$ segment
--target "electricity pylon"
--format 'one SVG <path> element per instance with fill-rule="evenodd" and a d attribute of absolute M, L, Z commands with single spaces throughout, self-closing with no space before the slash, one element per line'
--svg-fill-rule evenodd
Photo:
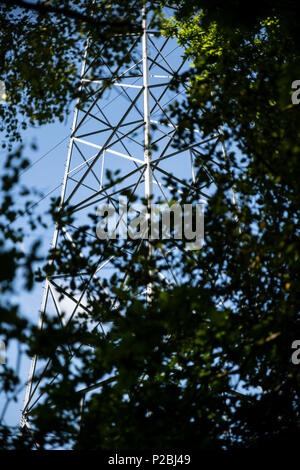
<path fill-rule="evenodd" d="M 129 190 L 134 194 L 148 200 L 162 198 L 168 202 L 171 197 L 174 182 L 180 197 L 180 187 L 193 191 L 196 175 L 194 164 L 196 159 L 201 161 L 207 141 L 215 140 L 216 145 L 222 145 L 220 132 L 205 138 L 198 131 L 195 135 L 195 141 L 191 143 L 183 140 L 181 148 L 171 146 L 179 130 L 169 114 L 169 105 L 172 101 L 181 99 L 182 94 L 186 93 L 185 87 L 176 92 L 170 87 L 173 77 L 187 66 L 176 41 L 162 36 L 160 32 L 152 29 L 147 23 L 145 8 L 142 13 L 142 34 L 137 34 L 127 54 L 133 59 L 131 64 L 112 67 L 102 62 L 102 76 L 91 77 L 89 73 L 88 58 L 89 51 L 88 44 L 84 54 L 81 77 L 81 87 L 90 87 L 91 93 L 89 101 L 84 103 L 78 102 L 75 111 L 61 194 L 61 204 L 71 204 L 73 213 L 83 218 L 86 211 L 96 207 L 102 201 L 114 202 L 119 195 Z M 57 316 L 63 328 L 82 309 L 88 312 L 85 302 L 85 289 L 77 293 L 65 291 L 61 284 L 59 276 L 50 276 L 46 277 L 40 313 L 39 328 L 43 328 L 44 318 L 48 315 Z M 43 397 L 40 388 L 45 372 L 51 365 L 51 361 L 41 362 L 41 367 L 37 367 L 40 359 L 36 356 L 32 359 L 25 399 L 21 427 L 30 429 L 30 413 Z M 73 242 L 71 226 L 55 228 L 52 244 L 52 248 L 56 247 L 59 241 L 64 239 Z M 112 259 L 108 258 L 95 265 L 94 275 L 101 285 L 101 275 L 110 265 Z M 162 279 L 171 284 L 177 282 L 170 266 L 166 266 L 160 273 Z M 206 183 L 196 193 L 204 202 L 209 198 L 210 184 Z M 109 185 L 105 170 L 113 171 L 119 169 L 118 182 Z M 146 298 L 151 297 L 151 284 L 146 289 Z M 101 387 L 101 382 L 83 392 Z M 164 183 L 164 177 L 168 177 L 168 184 Z M 68 317 L 62 316 L 65 310 Z M 87 277 L 86 286 L 90 282 Z M 60 299 L 63 292 L 64 300 Z"/>

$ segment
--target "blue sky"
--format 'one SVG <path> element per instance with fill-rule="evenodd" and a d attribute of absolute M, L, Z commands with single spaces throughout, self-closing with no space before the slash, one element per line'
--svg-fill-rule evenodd
<path fill-rule="evenodd" d="M 62 180 L 70 132 L 70 115 L 64 123 L 57 122 L 53 124 L 43 126 L 35 129 L 30 128 L 23 132 L 24 154 L 33 164 L 31 168 L 22 175 L 20 182 L 30 188 L 37 190 L 45 195 L 54 188 L 60 184 Z M 23 314 L 37 324 L 42 295 L 43 287 L 42 283 L 37 283 L 34 289 L 30 292 L 26 292 L 20 281 L 14 296 L 10 301 L 20 304 Z M 53 226 L 50 222 L 49 229 L 39 229 L 33 233 L 26 225 L 26 217 L 17 221 L 18 224 L 25 226 L 26 236 L 24 243 L 25 250 L 38 238 L 42 243 L 39 253 L 46 254 L 50 245 L 53 234 Z M 11 403 L 5 416 L 8 424 L 15 425 L 19 423 L 20 417 L 20 413 L 22 409 L 25 389 L 20 392 L 17 403 Z M 23 383 L 26 382 L 29 370 L 30 362 L 23 353 L 20 370 L 20 376 Z M 6 356 L 7 364 L 14 368 L 16 363 L 17 357 L 15 343 L 11 348 L 6 351 Z M 35 209 L 36 213 L 45 214 L 49 208 L 50 196 L 39 203 Z M 0 396 L 0 410 L 2 410 L 4 399 L 2 393 Z M 37 145 L 37 150 L 32 150 L 30 145 L 34 141 Z M 51 195 L 59 197 L 60 191 L 60 187 Z M 48 152 L 50 153 L 34 165 L 43 156 Z M 2 150 L 2 158 L 6 157 L 6 153 Z M 36 195 L 36 202 L 41 199 Z"/>
<path fill-rule="evenodd" d="M 44 217 L 48 210 L 51 197 L 60 195 L 68 149 L 75 105 L 74 102 L 70 107 L 68 115 L 63 123 L 59 122 L 35 128 L 31 127 L 21 133 L 24 145 L 24 156 L 28 157 L 32 164 L 22 175 L 20 183 L 43 194 L 45 198 L 36 196 L 36 200 L 40 201 L 34 210 L 36 214 L 40 214 Z M 23 314 L 37 325 L 43 290 L 43 283 L 37 283 L 32 291 L 28 293 L 24 289 L 19 281 L 13 301 L 21 306 Z M 25 228 L 27 235 L 24 241 L 24 250 L 28 249 L 38 237 L 42 242 L 40 253 L 45 257 L 51 244 L 54 228 L 48 217 L 49 227 L 46 229 L 39 229 L 35 232 L 31 231 L 29 227 Z M 23 404 L 25 388 L 20 391 L 17 403 L 11 403 L 5 416 L 7 424 L 18 425 Z M 111 92 L 106 100 L 102 102 L 102 110 L 109 108 L 111 113 L 117 119 L 119 115 L 118 101 L 114 102 L 114 96 Z M 25 383 L 29 374 L 30 360 L 23 355 L 20 370 L 21 381 Z M 7 364 L 15 367 L 17 356 L 16 345 L 12 345 L 7 351 Z M 174 65 L 179 65 L 181 53 L 178 49 L 176 55 L 172 60 Z M 26 225 L 26 218 L 22 219 L 18 218 L 17 225 Z M 3 405 L 3 395 L 0 395 L 0 412 Z M 176 45 L 174 40 L 172 46 L 167 49 L 169 53 Z M 31 148 L 32 143 L 36 143 L 37 151 Z M 182 173 L 186 172 L 185 165 L 181 166 Z M 7 152 L 2 151 L 4 158 Z M 116 160 L 116 166 L 120 163 Z"/>

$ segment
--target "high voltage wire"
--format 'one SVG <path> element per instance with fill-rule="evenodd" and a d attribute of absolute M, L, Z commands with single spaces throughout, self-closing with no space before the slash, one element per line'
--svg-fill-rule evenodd
<path fill-rule="evenodd" d="M 47 156 L 54 150 L 70 137 L 68 133 L 62 140 L 56 144 L 34 162 L 22 171 L 20 174 L 21 175 L 25 174 L 28 171 L 37 164 L 43 159 Z M 104 109 L 114 101 L 119 96 L 115 97 L 102 108 L 103 109 Z M 89 117 L 91 118 L 87 119 L 85 124 L 86 124 L 93 118 Z M 99 114 L 99 111 L 98 111 L 94 114 L 97 115 Z"/>
<path fill-rule="evenodd" d="M 59 146 L 66 140 L 69 138 L 69 135 L 68 135 L 63 138 L 63 139 L 50 149 L 44 154 L 35 161 L 21 172 L 20 175 L 22 175 L 28 171 L 37 164 Z"/>

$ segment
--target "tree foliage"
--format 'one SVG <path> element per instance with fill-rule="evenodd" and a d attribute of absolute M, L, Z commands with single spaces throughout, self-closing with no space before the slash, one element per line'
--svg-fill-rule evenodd
<path fill-rule="evenodd" d="M 83 90 L 79 91 L 81 64 L 81 60 L 85 49 L 87 37 L 89 42 L 89 60 L 90 76 L 100 75 L 103 66 L 102 58 L 108 66 L 129 61 L 126 53 L 133 41 L 132 33 L 141 30 L 140 14 L 142 0 L 123 2 L 69 0 L 63 3 L 58 1 L 46 2 L 9 1 L 0 3 L 1 52 L 0 56 L 1 70 L 0 79 L 5 83 L 7 98 L 6 106 L 0 108 L 1 118 L 1 129 L 4 133 L 3 147 L 12 146 L 12 142 L 21 138 L 21 129 L 25 129 L 28 125 L 39 125 L 51 122 L 58 118 L 62 121 L 69 110 L 73 99 L 79 96 L 83 102 L 87 98 Z"/>
<path fill-rule="evenodd" d="M 299 107 L 291 105 L 291 83 L 300 76 L 298 34 L 292 14 L 296 9 L 296 2 L 289 2 L 289 10 L 276 2 L 263 2 L 252 7 L 246 17 L 241 14 L 241 2 L 209 2 L 181 0 L 174 19 L 163 23 L 164 34 L 177 38 L 194 67 L 176 80 L 190 83 L 185 102 L 173 104 L 170 110 L 177 119 L 183 138 L 192 140 L 194 131 L 200 129 L 208 135 L 217 131 L 222 133 L 226 154 L 219 154 L 211 143 L 207 143 L 206 173 L 202 171 L 203 160 L 198 163 L 195 189 L 200 189 L 205 179 L 212 178 L 216 189 L 210 200 L 205 216 L 205 247 L 200 251 L 188 255 L 179 241 L 179 255 L 167 254 L 158 249 L 150 260 L 146 248 L 140 248 L 129 264 L 126 252 L 113 244 L 107 248 L 84 237 L 86 227 L 79 227 L 75 235 L 76 245 L 65 243 L 48 255 L 52 263 L 45 267 L 44 273 L 74 273 L 83 268 L 92 274 L 91 259 L 96 255 L 109 256 L 118 250 L 115 275 L 107 281 L 107 286 L 117 300 L 117 308 L 112 309 L 106 297 L 92 280 L 87 295 L 92 318 L 83 311 L 65 328 L 47 318 L 43 330 L 34 329 L 29 343 L 31 352 L 53 361 L 45 376 L 49 379 L 57 378 L 51 387 L 45 387 L 45 402 L 33 410 L 34 437 L 25 435 L 13 445 L 28 446 L 37 441 L 41 448 L 64 446 L 80 449 L 207 449 L 284 446 L 294 445 L 299 437 L 299 367 L 291 362 L 291 345 L 299 335 L 299 151 Z M 39 67 L 33 67 L 28 94 L 34 98 L 23 111 L 30 118 L 37 113 L 39 124 L 53 115 L 62 116 L 67 98 L 74 97 L 70 81 L 77 75 L 76 67 L 68 69 L 82 42 L 76 37 L 93 30 L 90 23 L 78 23 L 78 18 L 57 16 L 55 22 L 51 21 L 53 13 L 39 14 L 39 21 L 31 27 L 35 38 L 43 37 L 43 28 L 48 28 L 44 39 L 54 41 L 54 58 L 64 61 L 54 72 L 53 90 L 45 83 L 50 100 L 42 100 L 43 93 L 34 81 L 34 73 L 39 74 Z M 5 112 L 12 113 L 26 96 L 16 84 L 30 73 L 21 52 L 11 63 L 16 72 L 8 88 L 12 101 Z M 166 255 L 179 281 L 173 288 L 160 281 L 155 267 Z M 32 64 L 50 63 L 42 56 L 49 53 L 50 48 L 39 49 L 32 46 Z M 102 388 L 87 395 L 82 411 L 82 396 L 75 390 L 93 385 L 104 380 Z M 153 287 L 152 301 L 147 304 L 136 296 L 150 281 Z M 29 28 L 26 11 L 10 32 L 15 38 L 19 27 Z M 72 222 L 67 209 L 58 216 L 53 204 L 53 215 L 58 223 Z M 110 60 L 122 60 L 127 43 L 121 43 Z M 115 19 L 109 12 L 100 1 L 100 9 L 105 18 Z M 91 322 L 104 324 L 104 331 L 91 328 Z M 67 288 L 76 291 L 78 281 L 74 277 Z M 134 24 L 137 17 L 132 3 L 132 16 L 125 16 Z M 187 190 L 182 199 L 188 203 L 192 197 Z M 118 2 L 111 2 L 112 10 L 122 8 Z M 14 9 L 5 6 L 7 14 L 17 15 Z M 79 10 L 88 17 L 91 11 Z M 126 274 L 126 287 L 121 282 Z M 8 113 L 7 122 L 14 122 Z M 65 30 L 66 37 L 57 34 Z M 11 68 L 7 64 L 8 79 Z"/>

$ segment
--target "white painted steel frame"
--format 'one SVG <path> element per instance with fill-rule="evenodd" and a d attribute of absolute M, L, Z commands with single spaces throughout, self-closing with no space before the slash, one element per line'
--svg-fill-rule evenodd
<path fill-rule="evenodd" d="M 220 132 L 194 143 L 184 143 L 181 150 L 170 150 L 177 128 L 168 114 L 167 103 L 162 102 L 169 88 L 169 84 L 173 77 L 181 68 L 184 62 L 174 71 L 164 53 L 164 49 L 169 40 L 165 39 L 160 45 L 156 43 L 157 33 L 148 28 L 145 6 L 142 13 L 143 37 L 137 37 L 136 44 L 140 41 L 142 58 L 112 79 L 112 86 L 120 90 L 120 96 L 128 99 L 129 105 L 116 124 L 110 122 L 100 101 L 105 91 L 102 78 L 86 78 L 88 50 L 88 40 L 85 48 L 81 76 L 81 87 L 86 84 L 98 85 L 102 88 L 95 91 L 93 100 L 87 110 L 82 109 L 79 99 L 75 110 L 61 194 L 61 204 L 75 201 L 76 194 L 84 187 L 92 189 L 93 194 L 80 198 L 72 205 L 75 214 L 108 198 L 112 202 L 116 202 L 115 196 L 132 187 L 132 195 L 140 184 L 144 184 L 144 196 L 149 202 L 154 194 L 154 185 L 158 188 L 166 201 L 169 188 L 159 181 L 158 172 L 174 181 L 194 191 L 195 173 L 193 159 L 201 157 L 203 145 L 211 140 L 221 143 Z M 62 308 L 56 294 L 59 276 L 50 276 L 45 280 L 45 284 L 40 313 L 39 328 L 43 328 L 43 321 L 49 299 L 52 299 L 58 317 L 62 323 L 62 329 L 71 321 L 79 307 L 88 312 L 84 302 L 85 289 L 78 298 L 74 298 L 67 290 L 62 292 L 75 304 L 68 321 L 62 319 Z M 47 370 L 51 365 L 51 360 L 47 361 L 41 372 L 37 372 L 37 359 L 35 355 L 31 363 L 22 416 L 21 428 L 27 427 L 30 431 L 30 412 L 42 396 L 39 387 Z M 134 177 L 135 181 L 120 189 L 104 184 L 104 169 L 110 155 L 132 164 L 135 168 L 122 175 L 123 181 Z M 183 152 L 187 152 L 187 160 L 191 168 L 190 184 L 161 166 Z M 113 257 L 106 260 L 99 259 L 94 272 L 87 281 L 87 287 L 92 278 L 96 278 L 103 288 L 98 276 L 102 269 L 105 269 Z M 104 127 L 86 134 L 79 132 L 90 118 Z M 128 148 L 126 139 L 143 148 L 143 159 L 133 155 Z M 168 280 L 163 272 L 158 273 L 168 284 L 177 282 L 176 275 L 166 259 L 166 265 L 171 274 L 172 281 Z M 91 387 L 78 391 L 83 394 L 91 390 L 99 388 L 102 384 L 114 381 L 114 376 L 97 383 Z M 161 135 L 151 142 L 151 124 L 157 124 Z M 71 164 L 73 153 L 76 149 L 83 161 L 72 168 Z M 135 77 L 142 78 L 142 84 L 122 83 L 122 79 Z M 154 143 L 162 145 L 159 155 L 153 158 L 151 147 Z M 152 118 L 158 109 L 166 122 L 165 127 L 161 126 L 159 120 Z M 91 156 L 85 155 L 80 145 L 96 149 L 96 153 Z M 134 133 L 143 128 L 144 140 L 142 144 L 135 139 Z M 60 232 L 56 226 L 51 247 L 56 248 Z M 101 141 L 101 145 L 86 139 L 102 134 L 106 135 Z M 91 174 L 97 182 L 98 189 L 90 188 L 88 180 Z M 72 237 L 65 226 L 61 231 L 72 243 Z M 133 109 L 137 113 L 137 119 L 126 121 Z M 204 187 L 199 193 L 205 200 L 210 196 Z M 147 285 L 146 300 L 151 301 L 151 285 Z M 111 302 L 112 308 L 116 307 L 117 300 L 107 295 Z M 99 175 L 95 170 L 96 164 L 102 158 Z M 165 80 L 160 83 L 150 83 L 150 78 Z M 160 87 L 162 91 L 158 97 L 154 93 L 154 89 Z M 155 52 L 153 57 L 149 57 L 149 44 Z M 74 183 L 73 189 L 67 194 L 68 183 Z M 126 89 L 136 90 L 136 94 L 133 98 Z M 151 74 L 151 70 L 156 67 L 162 72 Z M 122 152 L 113 148 L 118 144 L 122 145 Z M 83 175 L 76 179 L 76 174 L 84 169 Z M 143 101 L 143 111 L 139 107 L 140 97 Z M 152 247 L 147 241 L 151 257 Z M 129 51 L 131 55 L 135 43 Z M 139 73 L 130 75 L 133 70 Z M 123 281 L 123 286 L 126 282 L 126 276 Z M 80 118 L 79 113 L 84 113 Z M 49 384 L 53 383 L 55 377 Z"/>

